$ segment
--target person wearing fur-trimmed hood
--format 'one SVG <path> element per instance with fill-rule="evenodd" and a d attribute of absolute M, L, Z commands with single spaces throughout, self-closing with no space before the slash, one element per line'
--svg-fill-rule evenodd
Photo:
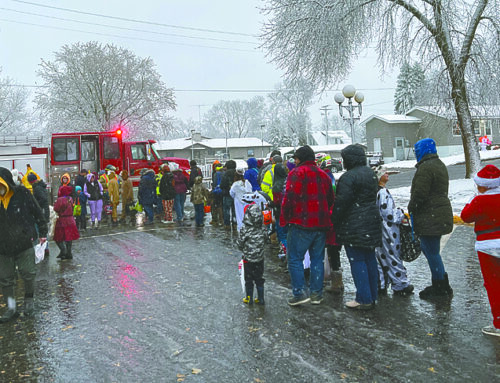
<path fill-rule="evenodd" d="M 477 252 L 486 290 L 487 292 L 493 317 L 493 326 L 483 327 L 482 332 L 488 335 L 500 336 L 500 171 L 496 166 L 489 164 L 479 171 L 474 178 L 479 193 L 471 199 L 462 210 L 461 217 L 464 222 L 475 223 L 474 229 L 476 236 L 475 248 Z"/>

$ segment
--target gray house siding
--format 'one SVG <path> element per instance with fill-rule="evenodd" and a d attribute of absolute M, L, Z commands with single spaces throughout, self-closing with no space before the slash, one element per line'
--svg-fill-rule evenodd
<path fill-rule="evenodd" d="M 422 124 L 421 124 L 417 134 L 417 141 L 420 139 L 430 137 L 434 139 L 438 146 L 446 146 L 455 145 L 462 146 L 462 141 L 461 136 L 453 135 L 453 122 L 446 118 L 417 109 L 410 112 L 408 115 L 422 119 Z"/>

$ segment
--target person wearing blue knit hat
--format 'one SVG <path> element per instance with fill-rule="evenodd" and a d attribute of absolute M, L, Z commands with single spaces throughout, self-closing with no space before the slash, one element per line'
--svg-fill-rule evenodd
<path fill-rule="evenodd" d="M 427 287 L 419 293 L 421 299 L 430 299 L 438 297 L 452 297 L 453 291 L 449 284 L 448 277 L 440 253 L 440 244 L 441 236 L 452 232 L 453 226 L 453 216 L 451 204 L 448 197 L 449 179 L 447 168 L 437 154 L 436 142 L 431 138 L 425 138 L 415 143 L 415 151 L 417 162 L 416 166 L 417 170 L 412 181 L 408 210 L 413 220 L 415 233 L 420 236 L 421 248 L 428 262 L 432 277 L 432 285 Z"/>

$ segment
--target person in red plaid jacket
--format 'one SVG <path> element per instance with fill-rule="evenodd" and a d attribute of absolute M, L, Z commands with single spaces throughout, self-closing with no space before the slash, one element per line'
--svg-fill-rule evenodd
<path fill-rule="evenodd" d="M 309 302 L 313 304 L 320 304 L 323 298 L 324 258 L 324 254 L 326 233 L 332 224 L 329 213 L 333 205 L 334 195 L 332 184 L 328 175 L 316 166 L 314 151 L 307 145 L 297 149 L 293 157 L 297 166 L 289 173 L 286 184 L 286 188 L 281 210 L 280 226 L 288 225 L 287 247 L 288 267 L 291 279 L 293 296 L 287 301 L 289 305 L 294 306 Z M 304 256 L 308 250 L 311 261 L 310 290 L 310 296 L 306 295 L 303 264 Z"/>

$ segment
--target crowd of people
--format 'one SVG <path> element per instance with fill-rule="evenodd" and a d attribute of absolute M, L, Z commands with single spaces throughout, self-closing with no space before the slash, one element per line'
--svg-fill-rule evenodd
<path fill-rule="evenodd" d="M 347 308 L 361 310 L 375 309 L 379 296 L 387 294 L 389 287 L 395 296 L 408 296 L 415 291 L 401 257 L 402 241 L 400 226 L 411 221 L 430 270 L 431 284 L 418 293 L 421 299 L 451 299 L 453 293 L 440 252 L 440 238 L 453 230 L 453 216 L 448 194 L 448 171 L 438 155 L 435 141 L 429 137 L 415 143 L 416 171 L 412 182 L 407 213 L 396 205 L 387 186 L 389 173 L 383 165 L 373 169 L 368 166 L 364 148 L 360 145 L 348 145 L 341 152 L 345 173 L 336 181 L 332 173 L 332 162 L 328 154 L 316 153 L 307 145 L 297 149 L 290 160 L 284 160 L 279 151 L 273 151 L 267 162 L 253 158 L 247 159 L 247 170 L 238 169 L 234 160 L 228 160 L 223 166 L 218 160 L 213 163 L 210 190 L 204 185 L 202 171 L 192 159 L 188 178 L 176 163 L 163 164 L 158 175 L 152 169 L 142 169 L 136 203 L 127 171 L 115 174 L 116 169 L 111 165 L 96 175 L 83 169 L 72 184 L 69 174 L 63 174 L 54 207 L 57 217 L 54 227 L 53 238 L 60 250 L 58 258 L 72 259 L 72 244 L 87 227 L 88 215 L 92 229 L 99 229 L 103 214 L 110 214 L 112 225 L 133 222 L 131 214 L 139 208 L 145 212 L 145 225 L 153 224 L 156 215 L 165 224 L 191 225 L 185 218 L 184 207 L 188 190 L 193 207 L 196 228 L 205 226 L 205 211 L 211 210 L 211 225 L 238 232 L 237 244 L 243 253 L 246 304 L 265 304 L 264 289 L 264 260 L 269 249 L 268 241 L 287 265 L 292 289 L 288 305 L 321 304 L 324 290 L 340 293 L 344 290 L 340 254 L 343 246 L 349 263 L 356 290 L 355 298 L 345 304 Z M 21 179 L 16 172 L 0 168 L 0 246 L 0 286 L 8 307 L 0 321 L 9 321 L 17 315 L 14 291 L 15 267 L 25 282 L 24 313 L 29 316 L 33 310 L 34 276 L 34 242 L 46 242 L 50 211 L 46 185 L 32 169 Z M 477 250 L 494 319 L 493 325 L 482 330 L 487 334 L 500 335 L 500 229 L 498 222 L 500 215 L 500 171 L 494 165 L 488 165 L 475 176 L 479 192 L 464 209 L 462 215 L 463 221 L 476 223 Z M 118 207 L 121 201 L 121 215 L 118 221 Z M 254 286 L 258 294 L 254 300 Z"/>

